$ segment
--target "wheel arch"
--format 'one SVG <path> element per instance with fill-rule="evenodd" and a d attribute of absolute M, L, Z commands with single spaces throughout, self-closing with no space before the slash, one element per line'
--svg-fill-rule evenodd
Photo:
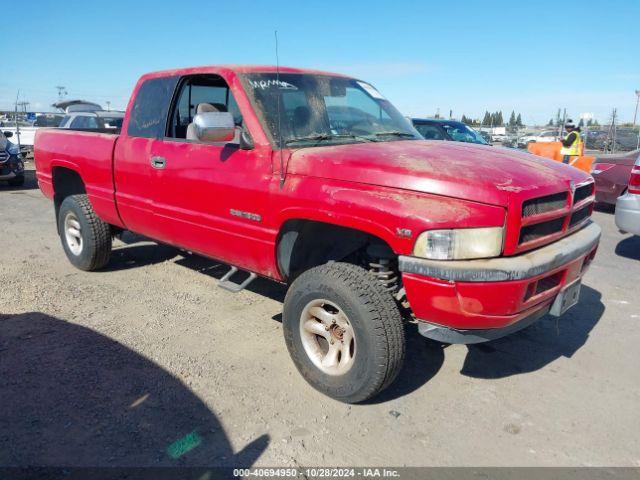
<path fill-rule="evenodd" d="M 54 201 L 55 214 L 57 219 L 60 207 L 65 198 L 72 195 L 81 194 L 86 194 L 86 186 L 80 174 L 76 169 L 58 165 L 52 167 L 52 183 L 54 195 L 53 199 Z"/>
<path fill-rule="evenodd" d="M 276 260 L 278 269 L 282 278 L 290 281 L 304 271 L 331 261 L 343 261 L 358 252 L 366 250 L 381 258 L 390 258 L 396 255 L 391 243 L 375 229 L 363 229 L 339 223 L 301 217 L 299 218 L 290 218 L 283 222 L 279 230 L 276 243 Z"/>

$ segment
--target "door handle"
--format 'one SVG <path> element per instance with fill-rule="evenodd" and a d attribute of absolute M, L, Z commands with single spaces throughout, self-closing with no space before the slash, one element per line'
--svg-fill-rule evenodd
<path fill-rule="evenodd" d="M 156 169 L 164 169 L 166 165 L 166 160 L 164 157 L 158 156 L 152 156 L 150 159 L 151 166 Z"/>

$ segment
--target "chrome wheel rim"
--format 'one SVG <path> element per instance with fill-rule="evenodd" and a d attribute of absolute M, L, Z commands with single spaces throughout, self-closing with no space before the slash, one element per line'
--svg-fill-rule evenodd
<path fill-rule="evenodd" d="M 356 342 L 355 333 L 348 318 L 341 308 L 334 303 L 323 299 L 317 299 L 307 304 L 302 312 L 300 320 L 300 334 L 304 350 L 313 364 L 325 374 L 335 376 L 345 374 L 353 366 L 356 353 Z"/>
<path fill-rule="evenodd" d="M 69 212 L 65 217 L 64 224 L 64 232 L 66 243 L 72 254 L 78 256 L 82 252 L 83 246 L 83 242 L 80 223 L 77 217 L 73 212 Z"/>

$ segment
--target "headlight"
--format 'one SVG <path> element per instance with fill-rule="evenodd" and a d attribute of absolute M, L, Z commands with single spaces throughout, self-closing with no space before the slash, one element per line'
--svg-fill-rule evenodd
<path fill-rule="evenodd" d="M 18 146 L 19 145 L 11 144 L 10 144 L 7 149 L 7 152 L 12 155 L 18 155 L 20 154 L 20 150 Z"/>
<path fill-rule="evenodd" d="M 479 228 L 426 231 L 419 235 L 414 247 L 413 255 L 424 258 L 439 260 L 453 260 L 486 258 L 499 256 L 502 250 L 503 238 L 503 227 L 489 227 L 487 228 Z"/>

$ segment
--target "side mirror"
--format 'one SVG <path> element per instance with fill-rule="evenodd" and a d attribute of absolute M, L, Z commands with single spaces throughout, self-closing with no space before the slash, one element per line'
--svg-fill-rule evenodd
<path fill-rule="evenodd" d="M 13 132 L 9 131 L 4 131 L 3 133 L 6 138 L 11 138 L 13 136 Z"/>
<path fill-rule="evenodd" d="M 203 142 L 227 142 L 233 140 L 235 133 L 235 125 L 233 115 L 228 112 L 204 112 L 196 115 L 193 120 L 196 135 L 198 139 Z"/>

